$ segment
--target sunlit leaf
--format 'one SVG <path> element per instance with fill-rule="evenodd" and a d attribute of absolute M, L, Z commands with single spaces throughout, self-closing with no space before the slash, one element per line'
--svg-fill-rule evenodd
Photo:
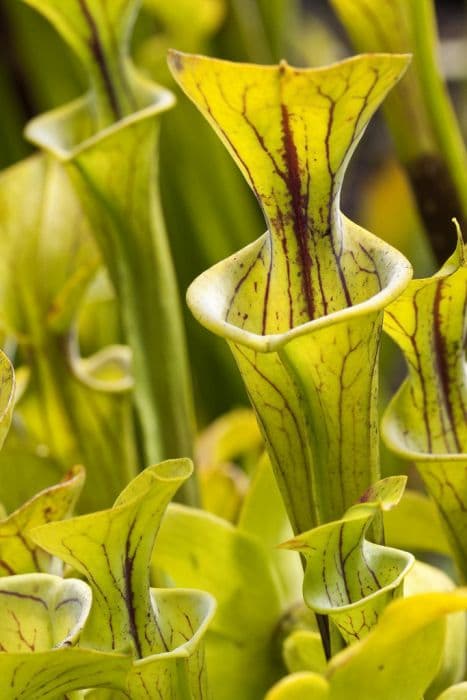
<path fill-rule="evenodd" d="M 442 625 L 444 636 L 444 642 L 443 649 L 436 675 L 424 695 L 425 700 L 434 700 L 440 692 L 450 685 L 461 681 L 464 677 L 466 666 L 467 633 L 466 622 L 466 614 L 462 611 L 443 617 Z M 441 569 L 417 561 L 405 579 L 404 584 L 404 596 L 413 596 L 421 593 L 438 592 L 447 592 L 455 590 L 455 584 Z"/>
<path fill-rule="evenodd" d="M 465 683 L 461 683 L 457 685 L 453 686 L 449 688 L 440 695 L 439 695 L 437 700 L 466 700 L 467 696 L 467 682 Z"/>

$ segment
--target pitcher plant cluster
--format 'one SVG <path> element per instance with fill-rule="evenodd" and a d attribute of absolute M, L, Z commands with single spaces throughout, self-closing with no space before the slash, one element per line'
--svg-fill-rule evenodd
<path fill-rule="evenodd" d="M 88 78 L 88 90 L 83 97 L 31 120 L 24 133 L 37 152 L 0 174 L 1 308 L 0 457 L 0 695 L 3 700 L 208 700 L 460 700 L 467 697 L 466 669 L 467 551 L 467 376 L 465 363 L 467 266 L 462 230 L 467 215 L 467 159 L 458 124 L 436 65 L 436 27 L 432 0 L 331 0 L 356 50 L 366 52 L 318 69 L 236 62 L 201 56 L 226 11 L 223 1 L 145 3 L 168 28 L 168 39 L 177 41 L 177 13 L 190 54 L 171 49 L 167 62 L 175 82 L 171 91 L 150 79 L 151 60 L 161 48 L 148 38 L 138 67 L 128 51 L 139 7 L 137 0 L 17 0 L 40 12 L 69 46 Z M 180 183 L 187 182 L 183 202 L 196 197 L 196 183 L 189 175 L 206 169 L 201 153 L 190 162 L 190 105 L 180 94 L 182 122 L 171 121 L 176 82 L 210 124 L 253 191 L 268 230 L 252 243 L 233 231 L 215 249 L 225 251 L 235 239 L 244 246 L 199 275 L 188 289 L 187 303 L 198 323 L 228 343 L 252 406 L 222 415 L 198 435 L 181 302 L 159 195 L 159 132 L 162 119 L 179 134 Z M 341 211 L 341 192 L 348 164 L 374 113 L 382 104 L 440 268 L 427 278 L 414 278 L 411 264 L 401 252 L 348 218 Z M 408 372 L 381 416 L 380 373 L 392 368 L 379 360 L 383 333 L 398 344 Z M 200 251 L 211 243 L 201 232 L 220 205 L 215 196 L 196 222 Z M 240 189 L 228 221 L 249 216 L 248 201 Z M 393 460 L 401 474 L 385 467 L 384 460 Z M 380 458 L 380 429 L 387 448 Z M 194 373 L 196 393 L 204 390 Z M 226 368 L 215 360 L 211 372 Z"/>

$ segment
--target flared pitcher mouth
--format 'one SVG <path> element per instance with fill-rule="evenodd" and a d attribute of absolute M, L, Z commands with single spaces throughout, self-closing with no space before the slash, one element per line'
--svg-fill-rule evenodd
<path fill-rule="evenodd" d="M 177 458 L 166 460 L 148 468 L 156 479 L 161 482 L 176 482 L 187 479 L 192 475 L 194 469 L 192 460 L 189 458 Z"/>
<path fill-rule="evenodd" d="M 82 152 L 90 148 L 112 135 L 136 123 L 163 113 L 173 107 L 176 101 L 174 94 L 169 90 L 140 75 L 136 70 L 131 68 L 132 84 L 138 97 L 138 102 L 142 105 L 140 109 L 116 121 L 110 125 L 98 130 L 93 129 L 92 121 L 94 109 L 92 93 L 90 92 L 67 104 L 30 120 L 25 129 L 25 138 L 41 149 L 50 153 L 61 162 L 71 161 Z"/>
<path fill-rule="evenodd" d="M 391 451 L 407 461 L 411 461 L 418 464 L 425 463 L 436 463 L 443 462 L 460 463 L 464 462 L 467 466 L 467 453 L 461 452 L 441 453 L 418 449 L 407 444 L 407 435 L 410 439 L 410 430 L 405 429 L 401 421 L 397 419 L 398 410 L 397 405 L 401 400 L 406 389 L 408 379 L 406 379 L 392 398 L 389 403 L 384 413 L 381 423 L 381 436 L 385 444 Z"/>
<path fill-rule="evenodd" d="M 253 64 L 247 61 L 241 61 L 219 58 L 213 59 L 219 64 L 231 65 L 235 68 L 249 67 L 253 65 L 259 71 L 268 71 L 283 67 L 300 74 L 325 75 L 344 65 L 351 64 L 357 64 L 377 56 L 381 58 L 399 59 L 406 64 L 406 69 L 410 64 L 413 57 L 412 53 L 402 52 L 395 53 L 384 51 L 379 51 L 375 52 L 364 52 L 356 55 L 333 61 L 324 66 L 300 67 L 289 64 L 287 60 L 283 59 L 278 63 L 262 64 Z M 203 54 L 180 51 L 171 47 L 167 54 L 167 62 L 171 70 L 175 72 L 181 70 L 184 58 L 194 59 L 202 61 L 211 61 L 212 59 Z"/>
<path fill-rule="evenodd" d="M 319 317 L 294 327 L 282 333 L 262 335 L 242 328 L 227 320 L 228 304 L 235 287 L 235 281 L 232 271 L 241 267 L 247 269 L 248 263 L 257 255 L 269 236 L 268 232 L 235 254 L 213 266 L 194 280 L 187 291 L 187 303 L 195 318 L 205 327 L 227 340 L 259 352 L 268 353 L 279 350 L 293 339 L 304 336 L 326 327 L 361 317 L 371 313 L 381 311 L 402 292 L 412 278 L 413 271 L 409 261 L 399 251 L 343 216 L 343 221 L 358 229 L 359 240 L 378 248 L 390 262 L 390 277 L 383 289 L 366 300 Z"/>
<path fill-rule="evenodd" d="M 186 604 L 196 602 L 199 607 L 198 618 L 193 626 L 193 634 L 187 641 L 167 651 L 156 653 L 134 661 L 135 668 L 147 666 L 157 661 L 184 658 L 191 656 L 195 651 L 208 629 L 217 609 L 217 603 L 214 597 L 206 592 L 194 589 L 175 588 L 171 589 L 162 589 L 150 588 L 152 603 L 157 608 L 161 599 L 173 606 L 178 615 Z"/>
<path fill-rule="evenodd" d="M 90 587 L 86 582 L 73 578 L 65 579 L 52 574 L 34 572 L 36 573 L 20 574 L 4 577 L 0 585 L 2 596 L 21 601 L 31 601 L 40 608 L 42 612 L 49 617 L 49 644 L 41 649 L 23 649 L 20 653 L 29 654 L 39 651 L 48 651 L 73 646 L 77 643 L 89 616 L 92 603 L 92 595 Z M 67 630 L 63 636 L 57 631 L 55 616 L 65 610 L 66 605 L 68 608 L 69 622 L 66 626 Z M 63 625 L 59 623 L 57 628 L 61 629 Z"/>
<path fill-rule="evenodd" d="M 312 606 L 314 611 L 318 613 L 327 615 L 332 614 L 349 613 L 359 609 L 363 605 L 384 597 L 398 589 L 399 586 L 403 585 L 405 578 L 415 564 L 415 557 L 411 554 L 392 547 L 378 545 L 374 545 L 375 550 L 380 549 L 385 556 L 391 556 L 394 558 L 392 562 L 394 567 L 399 562 L 400 568 L 394 578 L 382 587 L 352 602 L 341 605 L 337 604 L 333 605 L 329 603 L 325 605 L 321 605 L 310 597 L 308 599 Z"/>

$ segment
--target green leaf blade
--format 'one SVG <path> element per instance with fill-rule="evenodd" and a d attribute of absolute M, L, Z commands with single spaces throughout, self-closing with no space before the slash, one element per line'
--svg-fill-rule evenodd
<path fill-rule="evenodd" d="M 39 493 L 14 512 L 0 521 L 0 574 L 5 575 L 23 574 L 37 572 L 53 573 L 58 563 L 37 546 L 29 537 L 29 530 L 49 522 L 63 519 L 71 515 L 83 487 L 85 475 L 83 467 L 77 466 L 68 473 L 62 482 Z"/>

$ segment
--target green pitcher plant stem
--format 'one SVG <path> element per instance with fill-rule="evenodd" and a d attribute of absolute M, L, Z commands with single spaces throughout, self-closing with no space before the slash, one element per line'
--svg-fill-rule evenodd
<path fill-rule="evenodd" d="M 384 329 L 403 350 L 408 367 L 408 376 L 390 403 L 383 420 L 383 435 L 389 447 L 404 458 L 416 464 L 429 492 L 436 503 L 461 576 L 465 580 L 467 576 L 467 427 L 466 419 L 467 389 L 464 343 L 466 332 L 467 267 L 463 241 L 459 230 L 456 250 L 437 274 L 429 278 L 413 280 L 401 296 L 390 305 L 385 312 Z"/>
<path fill-rule="evenodd" d="M 0 177 L 0 230 L 4 252 L 0 265 L 0 288 L 3 302 L 0 323 L 2 330 L 17 341 L 17 360 L 29 372 L 26 387 L 16 406 L 16 415 L 31 443 L 29 451 L 24 447 L 18 479 L 30 480 L 25 463 L 39 446 L 46 450 L 49 461 L 55 463 L 55 477 L 66 473 L 73 464 L 84 463 L 88 471 L 82 506 L 89 508 L 109 506 L 135 472 L 136 460 L 133 435 L 131 395 L 132 379 L 129 366 L 128 349 L 118 345 L 107 346 L 88 358 L 81 358 L 75 339 L 77 319 L 87 287 L 99 267 L 99 257 L 81 208 L 62 166 L 51 156 L 38 154 L 3 172 Z M 8 479 L 8 448 L 2 458 L 2 482 Z"/>
<path fill-rule="evenodd" d="M 169 457 L 190 456 L 193 450 L 194 417 L 184 335 L 175 276 L 157 190 L 156 153 L 160 116 L 175 103 L 172 94 L 137 74 L 128 57 L 128 44 L 138 4 L 135 0 L 117 0 L 106 11 L 97 0 L 68 0 L 64 3 L 56 0 L 25 0 L 48 18 L 81 60 L 90 78 L 91 87 L 87 95 L 73 103 L 33 120 L 26 130 L 28 138 L 63 164 L 90 219 L 92 228 L 118 297 L 126 337 L 132 350 L 135 381 L 134 397 L 143 435 L 145 463 L 153 463 Z M 193 503 L 198 501 L 194 479 L 183 487 L 184 499 Z"/>
<path fill-rule="evenodd" d="M 267 234 L 199 277 L 188 290 L 188 304 L 199 322 L 229 342 L 257 415 L 294 531 L 298 533 L 340 517 L 374 481 L 378 481 L 377 362 L 383 307 L 399 294 L 410 279 L 411 267 L 402 255 L 344 217 L 338 208 L 342 181 L 348 161 L 372 114 L 407 68 L 408 56 L 364 55 L 323 69 L 295 69 L 284 63 L 269 67 L 234 63 L 173 52 L 169 63 L 178 82 L 206 117 L 230 151 L 260 203 L 268 225 Z"/>
<path fill-rule="evenodd" d="M 388 51 L 413 53 L 413 63 L 406 76 L 389 97 L 385 106 L 386 116 L 397 146 L 399 155 L 406 169 L 427 231 L 440 264 L 444 262 L 451 249 L 446 227 L 453 216 L 464 222 L 467 218 L 467 153 L 459 126 L 438 66 L 438 41 L 434 0 L 393 0 L 383 3 L 378 0 L 331 0 L 332 5 L 347 31 L 354 46 L 358 51 Z"/>

